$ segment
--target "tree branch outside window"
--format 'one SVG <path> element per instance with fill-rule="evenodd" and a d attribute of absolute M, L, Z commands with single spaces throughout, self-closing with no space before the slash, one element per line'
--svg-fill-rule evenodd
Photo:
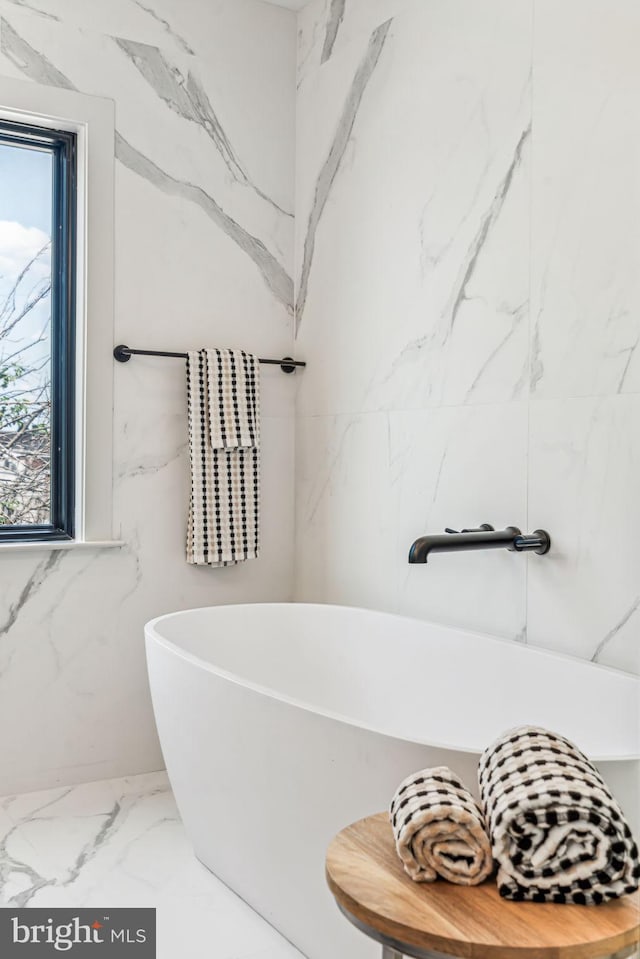
<path fill-rule="evenodd" d="M 50 522 L 51 470 L 51 369 L 50 355 L 42 355 L 42 344 L 48 340 L 50 323 L 51 269 L 43 276 L 40 267 L 50 259 L 50 242 L 44 245 L 25 265 L 0 303 L 0 525 L 20 525 L 45 524 Z M 38 332 L 27 340 L 19 334 L 19 329 L 40 305 L 40 313 L 44 305 L 48 305 L 47 318 Z"/>

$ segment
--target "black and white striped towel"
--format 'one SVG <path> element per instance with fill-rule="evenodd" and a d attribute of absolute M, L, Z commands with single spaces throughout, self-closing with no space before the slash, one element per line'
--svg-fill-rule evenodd
<path fill-rule="evenodd" d="M 415 881 L 432 882 L 439 876 L 456 884 L 469 885 L 479 884 L 491 874 L 493 867 L 490 845 L 480 807 L 469 791 L 448 767 L 442 766 L 423 770 L 408 777 L 398 787 L 390 806 L 390 817 L 398 854 L 408 875 Z"/>
<path fill-rule="evenodd" d="M 498 882 L 500 894 L 507 899 L 563 903 L 596 904 L 636 891 L 640 875 L 637 847 L 619 806 L 598 772 L 576 746 L 561 736 L 537 727 L 524 726 L 506 733 L 484 751 L 480 759 L 479 782 L 495 859 L 499 865 Z"/>
<path fill-rule="evenodd" d="M 191 490 L 187 537 L 187 562 L 197 565 L 228 566 L 256 557 L 259 553 L 259 479 L 260 455 L 259 359 L 240 350 L 204 349 L 188 353 L 187 371 L 188 416 L 191 472 Z"/>

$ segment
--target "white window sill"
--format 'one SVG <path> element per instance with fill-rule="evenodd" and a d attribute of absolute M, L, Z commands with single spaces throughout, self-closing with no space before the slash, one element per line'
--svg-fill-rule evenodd
<path fill-rule="evenodd" d="M 4 551 L 32 551 L 92 549 L 119 548 L 126 545 L 125 541 L 119 540 L 105 540 L 103 541 L 61 541 L 57 542 L 53 541 L 47 542 L 46 541 L 25 543 L 15 542 L 0 542 L 0 554 Z"/>

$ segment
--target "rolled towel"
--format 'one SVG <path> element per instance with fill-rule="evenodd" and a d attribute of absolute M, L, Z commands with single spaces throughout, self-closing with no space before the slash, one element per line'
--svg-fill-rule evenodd
<path fill-rule="evenodd" d="M 414 881 L 433 882 L 440 876 L 454 883 L 464 885 L 478 885 L 491 874 L 493 867 L 490 844 L 479 804 L 451 770 L 444 766 L 423 770 L 408 777 L 398 787 L 390 806 L 390 815 L 397 851 L 406 872 Z"/>
<path fill-rule="evenodd" d="M 480 789 L 492 843 L 493 855 L 498 864 L 498 887 L 503 898 L 543 902 L 596 904 L 636 891 L 640 875 L 638 849 L 620 807 L 594 766 L 573 743 L 561 736 L 537 727 L 525 726 L 505 733 L 483 752 L 479 767 Z"/>

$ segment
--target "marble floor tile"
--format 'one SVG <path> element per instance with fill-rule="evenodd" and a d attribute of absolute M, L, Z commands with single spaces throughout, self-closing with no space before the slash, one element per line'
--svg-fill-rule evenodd
<path fill-rule="evenodd" d="M 125 906 L 155 907 L 157 911 L 157 959 L 201 959 L 204 955 L 222 959 L 301 959 L 301 954 L 210 872 L 196 860 L 186 837 L 165 772 L 108 780 L 0 799 L 0 906 L 62 907 Z"/>

